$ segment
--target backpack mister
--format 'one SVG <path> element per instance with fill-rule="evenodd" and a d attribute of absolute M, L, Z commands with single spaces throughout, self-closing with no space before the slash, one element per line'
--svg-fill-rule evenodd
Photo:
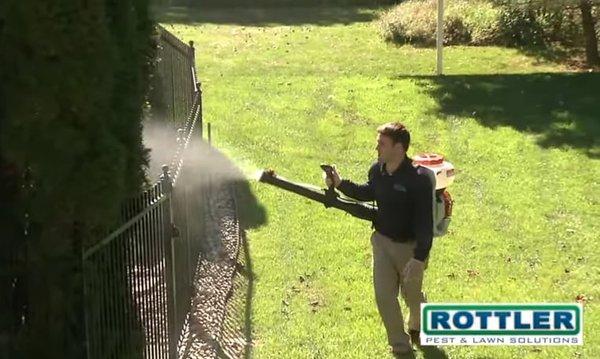
<path fill-rule="evenodd" d="M 451 162 L 446 161 L 442 155 L 431 153 L 418 154 L 413 159 L 413 165 L 426 169 L 434 189 L 433 214 L 433 229 L 434 237 L 444 236 L 447 233 L 452 214 L 453 202 L 451 195 L 446 188 L 453 183 L 455 176 L 455 169 Z"/>

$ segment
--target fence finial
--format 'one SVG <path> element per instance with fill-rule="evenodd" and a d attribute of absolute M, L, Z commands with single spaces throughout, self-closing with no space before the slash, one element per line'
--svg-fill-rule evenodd
<path fill-rule="evenodd" d="M 172 189 L 172 182 L 169 171 L 169 166 L 165 164 L 161 167 L 162 171 L 162 173 L 159 179 L 162 185 L 163 193 L 170 193 Z"/>
<path fill-rule="evenodd" d="M 177 131 L 177 137 L 176 141 L 178 144 L 185 141 L 185 129 L 181 128 L 180 127 Z"/>

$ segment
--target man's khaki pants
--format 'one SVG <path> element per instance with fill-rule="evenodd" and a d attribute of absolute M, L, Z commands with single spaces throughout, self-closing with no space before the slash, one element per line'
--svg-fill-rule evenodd
<path fill-rule="evenodd" d="M 389 344 L 393 347 L 405 345 L 410 345 L 409 337 L 405 331 L 403 318 L 398 297 L 400 291 L 410 311 L 408 327 L 416 330 L 420 330 L 420 304 L 426 302 L 425 296 L 422 291 L 423 275 L 404 284 L 402 273 L 407 263 L 414 256 L 415 241 L 401 243 L 393 241 L 389 238 L 375 231 L 371 238 L 373 250 L 373 277 L 376 303 L 387 333 Z"/>

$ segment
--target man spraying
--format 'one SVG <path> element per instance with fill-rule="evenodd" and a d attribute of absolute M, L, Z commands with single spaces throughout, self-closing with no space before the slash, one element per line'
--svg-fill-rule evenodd
<path fill-rule="evenodd" d="M 342 178 L 334 168 L 326 179 L 327 186 L 332 185 L 347 196 L 360 201 L 376 201 L 378 210 L 373 222 L 374 230 L 371 239 L 373 254 L 373 278 L 376 303 L 387 333 L 388 342 L 394 354 L 400 355 L 412 352 L 411 340 L 418 345 L 420 322 L 420 304 L 426 301 L 422 288 L 423 277 L 432 243 L 433 233 L 433 186 L 425 168 L 413 166 L 412 160 L 406 156 L 410 141 L 410 134 L 404 125 L 396 122 L 384 124 L 377 129 L 377 145 L 378 161 L 371 166 L 368 172 L 368 181 L 364 184 L 358 184 Z M 404 326 L 404 322 L 398 298 L 400 292 L 410 310 L 407 335 Z"/>

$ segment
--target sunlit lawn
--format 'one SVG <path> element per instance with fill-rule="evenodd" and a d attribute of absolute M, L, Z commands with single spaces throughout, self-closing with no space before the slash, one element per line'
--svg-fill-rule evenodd
<path fill-rule="evenodd" d="M 562 66 L 537 60 L 512 49 L 453 47 L 446 49 L 446 78 L 434 78 L 435 50 L 383 44 L 372 21 L 378 9 L 286 8 L 278 9 L 193 10 L 175 9 L 163 17 L 167 27 L 182 39 L 195 41 L 197 65 L 203 84 L 205 121 L 213 123 L 213 142 L 249 173 L 258 168 L 272 168 L 285 177 L 315 184 L 321 184 L 320 162 L 336 163 L 343 176 L 362 182 L 374 154 L 375 127 L 384 122 L 397 119 L 408 125 L 413 135 L 411 155 L 424 150 L 442 153 L 457 166 L 457 179 L 451 190 L 456 201 L 450 235 L 435 240 L 424 284 L 431 302 L 574 302 L 578 294 L 586 295 L 584 347 L 444 347 L 451 358 L 600 358 L 599 268 L 600 170 L 600 77 L 596 74 L 565 74 Z M 255 195 L 267 211 L 267 223 L 248 232 L 255 273 L 255 295 L 252 299 L 253 357 L 260 358 L 389 358 L 384 330 L 375 308 L 371 280 L 370 224 L 264 184 L 251 183 Z"/>

